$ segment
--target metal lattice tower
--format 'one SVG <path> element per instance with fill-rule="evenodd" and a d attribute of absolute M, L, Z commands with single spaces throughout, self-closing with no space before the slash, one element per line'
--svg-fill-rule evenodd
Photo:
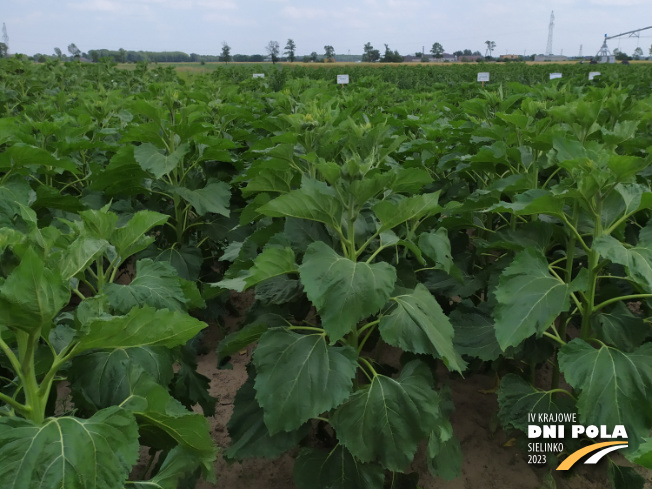
<path fill-rule="evenodd" d="M 583 57 L 582 51 L 583 45 L 580 45 L 579 52 L 579 56 L 580 58 Z"/>
<path fill-rule="evenodd" d="M 5 45 L 8 50 L 9 43 L 9 39 L 5 23 L 3 23 L 2 32 L 2 41 Z"/>
<path fill-rule="evenodd" d="M 552 55 L 552 43 L 553 39 L 554 17 L 554 11 L 551 12 L 549 27 L 549 31 L 546 50 L 546 55 L 548 56 Z"/>

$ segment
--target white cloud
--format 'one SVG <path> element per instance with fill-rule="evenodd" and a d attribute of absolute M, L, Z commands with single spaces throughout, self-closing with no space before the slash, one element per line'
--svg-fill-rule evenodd
<path fill-rule="evenodd" d="M 649 0 L 591 0 L 591 4 L 598 5 L 608 7 L 631 7 L 639 5 L 644 5 L 649 6 Z"/>
<path fill-rule="evenodd" d="M 121 5 L 120 2 L 111 0 L 92 0 L 78 4 L 72 4 L 73 8 L 80 10 L 90 11 L 111 12 L 118 12 L 124 10 L 124 5 Z"/>
<path fill-rule="evenodd" d="M 306 20 L 313 20 L 324 19 L 330 17 L 329 11 L 319 8 L 312 8 L 289 6 L 282 9 L 282 15 L 288 17 L 292 19 L 301 21 Z"/>
<path fill-rule="evenodd" d="M 191 2 L 193 6 L 195 6 L 206 9 L 215 10 L 235 10 L 238 8 L 235 1 L 227 0 L 195 0 Z"/>

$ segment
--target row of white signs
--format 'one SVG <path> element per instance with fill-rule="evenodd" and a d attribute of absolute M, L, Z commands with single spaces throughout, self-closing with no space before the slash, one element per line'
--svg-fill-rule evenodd
<path fill-rule="evenodd" d="M 346 75 L 337 75 L 337 84 L 349 84 L 349 76 L 348 74 Z M 265 74 L 263 73 L 256 73 L 258 74 L 253 74 L 253 78 L 265 78 Z"/>
<path fill-rule="evenodd" d="M 477 82 L 490 82 L 490 76 L 489 72 L 479 72 L 477 75 Z M 349 84 L 349 75 L 337 75 L 337 83 L 342 85 Z M 550 73 L 549 76 L 550 79 L 561 79 L 563 74 L 559 73 Z M 588 76 L 589 80 L 593 80 L 595 77 L 600 75 L 600 72 L 590 72 Z M 259 73 L 261 74 L 253 74 L 253 78 L 264 78 L 266 74 Z"/>
<path fill-rule="evenodd" d="M 477 75 L 477 82 L 489 82 L 490 76 L 489 72 L 479 72 Z M 556 79 L 562 79 L 562 73 L 549 73 L 549 80 Z M 600 72 L 590 72 L 588 76 L 588 80 L 592 80 L 597 76 L 601 74 Z"/>

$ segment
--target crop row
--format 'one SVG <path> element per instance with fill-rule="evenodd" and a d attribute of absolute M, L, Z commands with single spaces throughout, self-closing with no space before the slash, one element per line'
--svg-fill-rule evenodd
<path fill-rule="evenodd" d="M 112 65 L 3 60 L 0 82 L 0 397 L 0 454 L 2 487 L 191 488 L 199 476 L 213 480 L 216 454 L 204 416 L 191 411 L 196 404 L 212 416 L 216 400 L 207 393 L 208 379 L 195 371 L 201 330 L 224 315 L 230 292 L 254 291 L 255 299 L 244 325 L 224 338 L 218 348 L 221 368 L 246 345 L 255 347 L 248 379 L 238 392 L 228 429 L 232 442 L 222 453 L 229 459 L 277 456 L 301 444 L 294 477 L 298 488 L 416 486 L 415 477 L 405 474 L 422 442 L 431 473 L 450 479 L 460 474 L 462 452 L 449 420 L 455 406 L 436 371 L 467 375 L 490 365 L 502 377 L 498 394 L 502 428 L 527 433 L 528 414 L 573 413 L 584 424 L 626 427 L 629 460 L 652 469 L 652 360 L 649 313 L 652 296 L 652 237 L 650 171 L 652 140 L 652 101 L 648 66 L 604 66 L 600 79 L 587 80 L 588 66 L 555 67 L 565 78 L 540 84 L 551 67 L 492 66 L 492 83 L 484 88 L 472 81 L 478 66 L 350 68 L 351 85 L 338 88 L 333 68 L 271 68 L 264 80 L 250 77 L 257 68 L 220 68 L 210 74 L 180 80 L 171 68 L 119 70 Z M 151 481 L 126 481 L 142 444 L 158 454 Z M 643 487 L 644 479 L 631 468 L 609 463 L 609 475 L 615 488 Z M 376 353 L 385 344 L 403 350 L 400 365 L 385 365 Z M 57 384 L 68 381 L 75 411 L 61 413 Z M 535 382 L 537 371 L 547 364 L 553 373 L 545 384 Z M 577 439 L 562 456 L 592 439 Z"/>

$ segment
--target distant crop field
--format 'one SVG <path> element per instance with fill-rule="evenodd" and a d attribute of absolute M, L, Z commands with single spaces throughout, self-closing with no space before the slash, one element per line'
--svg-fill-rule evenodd
<path fill-rule="evenodd" d="M 0 458 L 0 487 L 80 487 L 80 480 L 95 480 L 97 488 L 191 487 L 183 481 L 204 478 L 197 489 L 220 488 L 374 489 L 443 487 L 441 479 L 460 479 L 457 487 L 486 487 L 487 479 L 506 489 L 605 487 L 643 489 L 652 471 L 652 104 L 650 63 L 595 65 L 573 63 L 275 64 L 176 63 L 124 65 L 0 58 Z M 572 486 L 556 469 L 606 445 L 596 442 L 598 433 L 616 448 L 631 448 L 625 467 L 620 456 L 574 473 Z M 280 466 L 282 485 L 265 478 Z M 495 479 L 501 467 L 509 467 L 509 479 Z M 572 422 L 571 434 L 551 422 Z M 337 86 L 340 74 L 348 75 L 349 85 Z M 253 458 L 267 459 L 253 470 Z"/>

